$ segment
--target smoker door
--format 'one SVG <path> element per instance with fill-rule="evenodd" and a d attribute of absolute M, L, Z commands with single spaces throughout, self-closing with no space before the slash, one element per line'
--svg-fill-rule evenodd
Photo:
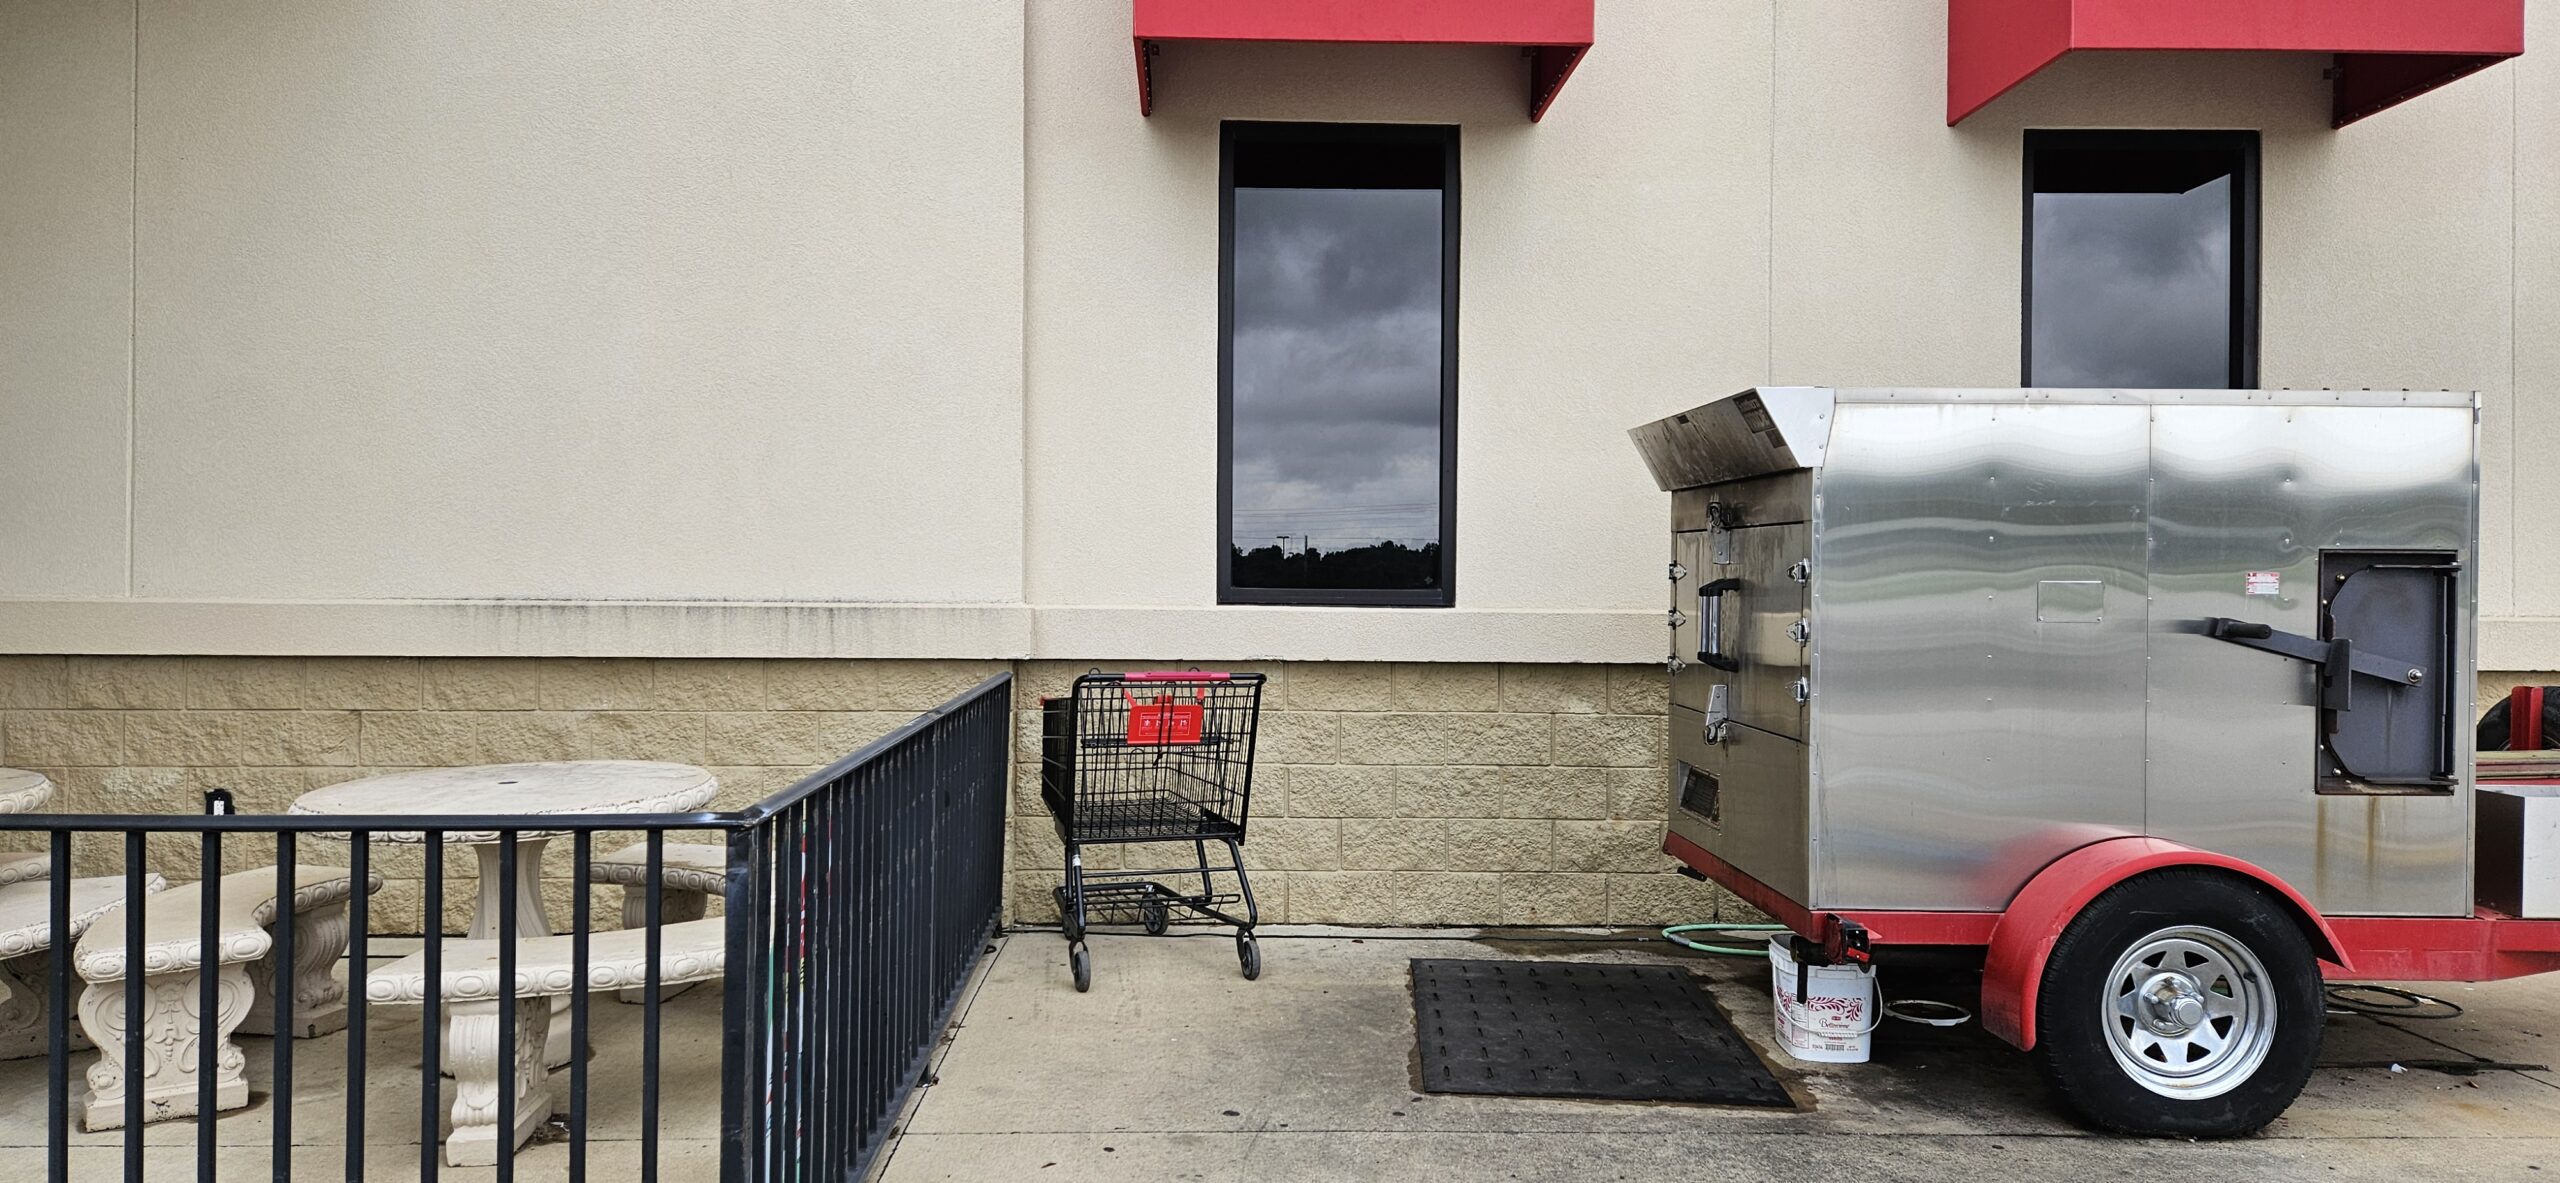
<path fill-rule="evenodd" d="M 1674 676 L 1673 703 L 1717 716 L 1770 733 L 1801 741 L 1806 735 L 1808 600 L 1806 581 L 1809 529 L 1803 522 L 1679 534 L 1676 551 L 1690 574 L 1678 584 L 1678 610 L 1686 620 L 1675 629 L 1675 656 L 1688 665 Z"/>
<path fill-rule="evenodd" d="M 1794 901 L 1810 900 L 1809 761 L 1806 744 L 1744 726 L 1723 727 L 1716 742 L 1706 740 L 1704 715 L 1676 704 L 1670 711 L 1672 761 L 1667 805 L 1668 829 Z"/>
<path fill-rule="evenodd" d="M 2344 664 L 2358 667 L 2337 677 L 2324 676 L 2321 792 L 2449 792 L 2459 783 L 2454 730 L 2467 715 L 2448 671 L 2454 666 L 2456 567 L 2450 553 L 2328 551 L 2321 556 L 2322 641 L 2347 648 Z M 2361 667 L 2378 658 L 2388 665 L 2383 677 Z"/>

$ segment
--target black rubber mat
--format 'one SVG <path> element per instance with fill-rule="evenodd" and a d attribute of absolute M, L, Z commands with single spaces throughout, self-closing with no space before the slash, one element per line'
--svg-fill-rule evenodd
<path fill-rule="evenodd" d="M 1567 962 L 1414 959 L 1411 968 L 1423 1087 L 1427 1092 L 1791 1106 L 1785 1090 L 1712 1002 L 1700 981 L 1684 967 Z"/>

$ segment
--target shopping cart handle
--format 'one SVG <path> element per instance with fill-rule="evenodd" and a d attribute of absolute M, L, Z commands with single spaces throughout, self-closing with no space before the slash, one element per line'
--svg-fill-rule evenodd
<path fill-rule="evenodd" d="M 1231 675 L 1225 672 L 1179 671 L 1138 671 L 1125 673 L 1120 676 L 1125 680 L 1144 681 L 1220 681 L 1229 680 Z"/>

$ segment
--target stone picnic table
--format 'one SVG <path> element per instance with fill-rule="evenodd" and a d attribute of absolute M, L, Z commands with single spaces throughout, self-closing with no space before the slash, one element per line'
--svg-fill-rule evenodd
<path fill-rule="evenodd" d="M 694 812 L 709 804 L 718 791 L 718 779 L 703 768 L 678 763 L 603 760 L 508 764 L 388 773 L 333 785 L 304 794 L 289 807 L 292 814 L 337 816 L 526 815 L 526 828 L 516 830 L 517 872 L 513 885 L 502 881 L 500 833 L 483 828 L 438 831 L 444 844 L 469 846 L 478 858 L 478 893 L 467 935 L 475 939 L 497 937 L 500 912 L 512 894 L 519 939 L 533 939 L 554 933 L 542 894 L 542 856 L 549 841 L 569 831 L 539 829 L 538 815 Z M 547 1068 L 564 1066 L 572 1053 L 564 1006 L 555 1006 L 545 1058 Z M 402 844 L 424 844 L 425 834 L 414 831 L 368 831 L 370 839 Z"/>

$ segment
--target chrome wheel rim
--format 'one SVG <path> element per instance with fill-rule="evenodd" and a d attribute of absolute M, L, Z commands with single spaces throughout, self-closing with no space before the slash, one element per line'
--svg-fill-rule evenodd
<path fill-rule="evenodd" d="M 2125 1074 L 2152 1093 L 2178 1099 L 2204 1099 L 2224 1094 L 2249 1079 L 2268 1056 L 2275 1030 L 2277 1010 L 2264 965 L 2243 943 L 2218 930 L 2197 926 L 2177 926 L 2158 930 L 2136 941 L 2116 963 L 2105 982 L 2100 1003 L 2110 1051 Z"/>

